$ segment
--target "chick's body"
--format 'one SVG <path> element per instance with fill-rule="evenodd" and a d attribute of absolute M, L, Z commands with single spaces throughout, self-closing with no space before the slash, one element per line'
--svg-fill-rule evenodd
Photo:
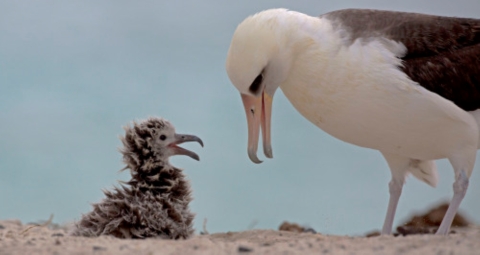
<path fill-rule="evenodd" d="M 106 197 L 99 203 L 93 205 L 93 211 L 85 215 L 76 225 L 72 235 L 88 236 L 111 235 L 121 238 L 135 238 L 158 237 L 168 239 L 190 238 L 194 231 L 192 224 L 195 215 L 189 211 L 189 204 L 192 198 L 189 184 L 181 170 L 169 164 L 168 157 L 180 154 L 190 156 L 198 160 L 198 155 L 175 145 L 188 141 L 197 141 L 203 145 L 200 139 L 196 136 L 175 134 L 173 126 L 166 120 L 158 118 L 151 118 L 138 124 L 134 122 L 132 127 L 125 127 L 126 135 L 121 139 L 124 146 L 121 150 L 123 160 L 126 165 L 125 169 L 130 169 L 132 177 L 130 181 L 122 183 L 121 187 L 116 187 L 111 191 L 104 191 Z"/>

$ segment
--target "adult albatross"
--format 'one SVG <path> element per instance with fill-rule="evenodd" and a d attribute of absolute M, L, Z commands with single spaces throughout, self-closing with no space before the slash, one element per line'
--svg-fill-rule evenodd
<path fill-rule="evenodd" d="M 256 155 L 260 125 L 262 130 L 263 146 L 265 156 L 271 159 L 270 130 L 272 99 L 276 89 L 280 88 L 299 113 L 324 131 L 345 142 L 380 151 L 389 165 L 392 175 L 389 185 L 390 197 L 382 234 L 391 234 L 396 209 L 405 179 L 409 173 L 432 186 L 437 185 L 437 172 L 434 159 L 448 158 L 455 172 L 454 194 L 447 212 L 437 232 L 442 235 L 448 234 L 453 219 L 466 193 L 480 143 L 480 20 L 388 11 L 350 9 L 331 12 L 317 18 L 284 9 L 273 9 L 258 13 L 245 19 L 236 29 L 228 53 L 226 64 L 228 76 L 241 95 L 247 116 L 248 130 L 248 155 L 253 162 L 260 163 Z"/>

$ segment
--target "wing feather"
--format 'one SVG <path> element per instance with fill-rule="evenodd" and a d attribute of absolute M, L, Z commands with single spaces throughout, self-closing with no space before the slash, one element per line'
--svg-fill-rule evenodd
<path fill-rule="evenodd" d="M 411 79 L 428 90 L 437 94 L 451 101 L 461 108 L 467 111 L 473 111 L 480 108 L 480 19 L 447 17 L 413 13 L 357 9 L 348 9 L 328 13 L 321 16 L 331 21 L 337 28 L 346 30 L 350 41 L 354 41 L 360 38 L 373 38 L 378 37 L 390 39 L 404 44 L 407 49 L 406 55 L 401 57 L 404 65 L 403 70 Z"/>

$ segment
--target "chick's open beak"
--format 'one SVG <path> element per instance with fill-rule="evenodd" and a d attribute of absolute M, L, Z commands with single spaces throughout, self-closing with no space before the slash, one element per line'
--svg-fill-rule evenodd
<path fill-rule="evenodd" d="M 193 135 L 181 134 L 175 134 L 174 141 L 175 142 L 170 143 L 169 146 L 170 147 L 172 151 L 172 155 L 183 155 L 188 156 L 198 161 L 200 160 L 198 155 L 197 154 L 193 152 L 178 146 L 176 145 L 186 142 L 198 142 L 203 148 L 203 141 L 198 137 Z"/>

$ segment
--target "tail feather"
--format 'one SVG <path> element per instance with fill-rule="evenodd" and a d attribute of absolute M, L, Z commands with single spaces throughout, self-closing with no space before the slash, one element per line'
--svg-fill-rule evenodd
<path fill-rule="evenodd" d="M 438 174 L 436 165 L 434 161 L 433 160 L 425 161 L 415 160 L 411 160 L 409 166 L 408 172 L 410 172 L 413 176 L 422 181 L 433 187 L 436 187 L 438 183 Z"/>

